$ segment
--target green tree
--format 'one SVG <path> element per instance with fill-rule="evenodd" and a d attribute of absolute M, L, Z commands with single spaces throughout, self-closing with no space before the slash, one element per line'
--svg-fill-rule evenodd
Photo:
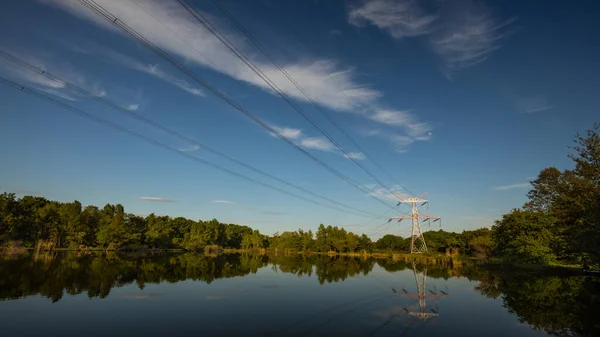
<path fill-rule="evenodd" d="M 556 260 L 556 256 L 552 248 L 555 238 L 552 229 L 555 225 L 555 221 L 551 216 L 546 213 L 520 210 L 515 208 L 511 213 L 505 214 L 501 220 L 498 220 L 493 228 L 493 235 L 495 247 L 501 257 L 512 261 L 528 263 L 540 263 L 545 264 Z"/>

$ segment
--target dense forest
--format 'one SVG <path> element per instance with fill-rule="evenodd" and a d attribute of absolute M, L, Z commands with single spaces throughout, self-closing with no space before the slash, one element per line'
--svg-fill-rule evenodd
<path fill-rule="evenodd" d="M 179 217 L 159 216 L 152 214 L 144 217 L 125 212 L 124 206 L 108 204 L 101 208 L 94 206 L 84 206 L 78 201 L 64 203 L 33 196 L 18 198 L 13 193 L 2 193 L 0 197 L 0 245 L 52 250 L 56 248 L 118 250 L 163 249 L 183 249 L 189 251 L 209 251 L 222 248 L 252 250 L 258 249 L 347 253 L 382 251 L 409 251 L 410 239 L 388 234 L 374 242 L 365 234 L 360 235 L 335 226 L 320 225 L 315 232 L 301 230 L 265 235 L 247 226 L 221 223 L 215 219 L 207 221 L 196 221 Z M 528 192 L 529 201 L 520 209 L 516 209 L 505 215 L 490 229 L 485 228 L 457 233 L 442 231 L 429 231 L 424 234 L 430 251 L 448 253 L 465 253 L 487 258 L 494 256 L 519 263 L 580 263 L 587 260 L 594 262 L 600 261 L 600 188 L 600 139 L 598 135 L 599 124 L 582 136 L 576 135 L 574 153 L 568 156 L 576 163 L 573 169 L 561 171 L 553 167 L 543 169 L 532 183 L 532 189 Z"/>

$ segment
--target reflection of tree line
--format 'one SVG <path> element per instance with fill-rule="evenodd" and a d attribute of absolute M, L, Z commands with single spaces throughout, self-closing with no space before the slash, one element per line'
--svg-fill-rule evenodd
<path fill-rule="evenodd" d="M 37 294 L 55 301 L 60 300 L 65 292 L 70 295 L 85 293 L 90 297 L 106 298 L 112 288 L 135 283 L 142 290 L 147 283 L 172 282 L 194 280 L 209 283 L 219 279 L 247 275 L 270 265 L 279 272 L 303 276 L 315 276 L 321 284 L 342 281 L 350 277 L 368 274 L 376 263 L 387 271 L 393 272 L 413 269 L 409 260 L 377 259 L 319 255 L 263 255 L 233 254 L 213 256 L 195 254 L 149 255 L 92 254 L 57 253 L 0 259 L 0 299 L 4 300 Z M 600 316 L 600 281 L 595 279 L 544 273 L 510 271 L 468 264 L 455 269 L 440 264 L 427 266 L 429 278 L 465 277 L 479 282 L 474 288 L 486 297 L 502 299 L 506 308 L 534 327 L 558 335 L 592 335 L 600 333 L 600 329 L 594 326 Z"/>
<path fill-rule="evenodd" d="M 539 271 L 534 273 L 524 270 L 493 270 L 478 268 L 472 268 L 466 275 L 469 279 L 480 281 L 475 289 L 488 298 L 501 298 L 506 308 L 517 316 L 521 322 L 526 323 L 538 330 L 542 330 L 557 336 L 600 336 L 600 279 L 581 276 L 573 276 L 563 271 Z"/>
<path fill-rule="evenodd" d="M 87 293 L 89 297 L 107 297 L 111 288 L 136 283 L 141 290 L 147 283 L 172 282 L 192 280 L 210 283 L 218 279 L 247 275 L 271 264 L 283 273 L 290 273 L 300 276 L 310 276 L 314 273 L 321 284 L 325 282 L 336 282 L 360 274 L 366 275 L 374 266 L 373 260 L 321 255 L 271 255 L 230 254 L 214 256 L 195 254 L 184 254 L 126 255 L 116 254 L 51 253 L 31 256 L 12 257 L 0 259 L 0 299 L 10 299 L 37 294 L 47 297 L 54 301 L 60 300 L 65 292 L 69 294 Z"/>

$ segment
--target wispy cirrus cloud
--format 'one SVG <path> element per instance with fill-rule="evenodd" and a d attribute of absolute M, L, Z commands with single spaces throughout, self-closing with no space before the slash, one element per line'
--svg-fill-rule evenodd
<path fill-rule="evenodd" d="M 145 63 L 133 57 L 128 56 L 101 44 L 89 41 L 76 41 L 78 42 L 76 46 L 69 46 L 71 50 L 77 53 L 90 56 L 103 56 L 105 60 L 113 62 L 132 69 L 152 76 L 156 78 L 179 88 L 195 96 L 205 96 L 204 92 L 198 87 L 191 84 L 187 81 L 176 76 L 164 70 L 157 64 Z"/>
<path fill-rule="evenodd" d="M 309 149 L 334 153 L 338 153 L 346 158 L 352 158 L 357 160 L 361 160 L 365 159 L 365 154 L 358 152 L 348 152 L 349 156 L 345 154 L 337 148 L 334 144 L 324 137 L 313 137 L 305 135 L 302 130 L 298 128 L 277 126 L 272 124 L 269 126 L 284 136 L 284 137 L 297 142 L 298 145 L 308 149 Z M 272 137 L 277 135 L 270 133 Z"/>
<path fill-rule="evenodd" d="M 155 197 L 144 196 L 137 198 L 140 200 L 154 202 L 164 202 L 168 203 L 173 202 L 177 202 L 177 200 L 167 198 Z"/>
<path fill-rule="evenodd" d="M 207 68 L 252 85 L 274 94 L 269 86 L 234 55 L 214 36 L 208 31 L 200 27 L 184 8 L 171 1 L 146 1 L 142 2 L 101 0 L 95 1 L 109 12 L 117 14 L 119 19 L 147 38 L 154 44 L 163 49 L 185 59 L 191 63 Z M 382 95 L 379 91 L 355 82 L 353 69 L 339 67 L 338 61 L 327 59 L 306 59 L 300 60 L 280 62 L 287 72 L 301 83 L 304 90 L 317 102 L 327 107 L 340 111 L 351 111 L 361 104 L 368 104 Z M 209 14 L 203 13 L 209 17 L 214 25 L 242 51 L 246 53 L 265 75 L 275 82 L 281 90 L 291 97 L 303 101 L 308 99 L 288 81 L 278 68 L 264 59 L 258 58 L 243 38 Z M 119 32 L 112 24 L 100 18 L 76 0 L 44 0 L 43 2 L 64 10 L 78 17 L 89 21 L 111 32 Z M 143 6 L 151 15 L 140 9 L 139 5 Z M 167 30 L 157 19 L 169 28 Z"/>
<path fill-rule="evenodd" d="M 403 110 L 377 109 L 374 114 L 370 116 L 371 119 L 387 125 L 401 128 L 405 130 L 407 136 L 420 140 L 428 140 L 428 137 L 433 128 L 430 124 L 419 121 L 415 115 L 410 112 L 412 111 Z"/>
<path fill-rule="evenodd" d="M 203 67 L 259 88 L 270 94 L 276 94 L 272 89 L 224 46 L 210 32 L 199 26 L 189 13 L 175 2 L 153 0 L 141 2 L 101 0 L 95 1 L 106 10 L 118 15 L 118 19 L 128 25 L 162 49 L 185 61 L 191 67 Z M 306 57 L 301 59 L 278 60 L 285 70 L 299 83 L 311 99 L 324 107 L 340 112 L 352 112 L 375 121 L 370 115 L 378 113 L 373 107 L 383 105 L 380 100 L 384 93 L 356 80 L 355 71 L 352 67 L 341 66 L 339 61 L 328 58 Z M 285 76 L 278 68 L 266 60 L 258 56 L 245 39 L 208 13 L 202 13 L 208 16 L 214 25 L 245 54 L 251 58 L 252 62 L 288 96 L 299 101 L 309 101 Z M 143 63 L 129 56 L 102 47 L 99 52 L 88 52 L 85 45 L 78 44 L 71 49 L 78 52 L 99 57 L 112 59 L 136 70 L 149 74 L 199 96 L 203 95 L 203 91 L 189 82 L 168 72 L 159 65 Z M 396 24 L 406 21 L 403 30 L 393 29 L 394 35 L 413 36 L 427 27 L 432 19 L 418 7 L 407 7 L 403 5 L 396 8 L 397 16 L 386 19 Z M 96 24 L 110 32 L 120 33 L 112 24 L 100 18 L 76 0 L 44 0 L 43 2 L 64 10 L 78 17 Z M 356 8 L 353 15 L 356 22 L 383 15 L 379 8 L 368 8 Z M 327 151 L 331 148 L 324 139 L 304 141 L 307 147 Z M 290 138 L 299 139 L 300 135 L 292 130 L 285 130 Z M 391 127 L 396 125 L 384 124 Z"/>
<path fill-rule="evenodd" d="M 27 69 L 25 69 L 4 58 L 0 58 L 0 73 L 7 75 L 11 78 L 23 84 L 31 86 L 47 94 L 71 101 L 78 101 L 77 93 L 72 91 L 62 82 L 52 80 L 42 75 Z M 62 78 L 77 85 L 86 86 L 86 77 L 80 72 L 75 70 L 70 64 L 66 63 L 54 54 L 45 52 L 24 52 L 20 50 L 7 50 L 7 52 L 45 71 L 50 69 L 54 72 L 59 73 Z M 99 95 L 106 95 L 106 92 L 95 82 L 93 92 Z"/>
<path fill-rule="evenodd" d="M 386 189 L 377 185 L 373 184 L 369 184 L 364 186 L 367 187 L 373 192 L 369 192 L 368 195 L 372 196 L 385 201 L 393 201 L 398 202 L 398 196 L 391 193 Z M 399 185 L 390 186 L 390 190 L 394 193 L 400 193 L 405 189 Z"/>
<path fill-rule="evenodd" d="M 425 7 L 425 2 L 409 0 L 364 0 L 361 6 L 352 8 L 349 12 L 348 23 L 358 26 L 365 22 L 375 25 L 381 30 L 388 32 L 393 38 L 398 39 L 421 36 L 427 38 L 432 50 L 442 59 L 444 71 L 448 76 L 454 71 L 478 64 L 487 59 L 494 51 L 498 49 L 500 40 L 505 36 L 504 28 L 513 22 L 515 18 L 502 21 L 497 19 L 491 10 L 484 3 L 468 0 L 445 3 L 440 2 L 437 6 L 433 3 L 429 8 Z"/>
<path fill-rule="evenodd" d="M 432 133 L 433 127 L 428 123 L 417 121 L 411 113 L 405 111 L 380 110 L 376 116 L 382 123 L 396 126 L 404 131 L 400 133 L 393 129 L 389 130 L 377 129 L 367 129 L 362 131 L 361 134 L 366 137 L 374 137 L 385 140 L 392 144 L 393 149 L 399 153 L 405 153 L 413 143 L 420 141 L 427 141 L 432 139 Z"/>
<path fill-rule="evenodd" d="M 443 60 L 448 71 L 453 71 L 472 66 L 482 62 L 489 58 L 494 51 L 500 48 L 499 42 L 505 35 L 501 29 L 513 22 L 514 18 L 501 22 L 495 18 L 491 10 L 480 2 L 464 1 L 457 4 L 449 10 L 442 28 L 432 36 L 431 43 L 434 50 Z"/>
<path fill-rule="evenodd" d="M 376 0 L 365 0 L 362 5 L 351 9 L 348 15 L 348 20 L 350 24 L 357 26 L 362 26 L 366 23 L 374 25 L 380 29 L 388 32 L 393 38 L 400 38 L 410 36 L 417 36 L 429 33 L 433 28 L 433 24 L 438 17 L 434 14 L 428 14 L 414 1 Z"/>
<path fill-rule="evenodd" d="M 533 113 L 545 111 L 551 109 L 555 107 L 554 105 L 550 103 L 547 97 L 543 95 L 534 95 L 522 97 L 517 99 L 517 104 L 520 111 L 524 113 Z"/>
<path fill-rule="evenodd" d="M 520 183 L 508 185 L 500 186 L 493 187 L 493 190 L 501 191 L 514 189 L 529 188 L 531 187 L 531 185 L 528 181 L 527 183 Z"/>
<path fill-rule="evenodd" d="M 227 204 L 235 204 L 237 203 L 232 201 L 226 200 L 213 200 L 212 203 Z"/>

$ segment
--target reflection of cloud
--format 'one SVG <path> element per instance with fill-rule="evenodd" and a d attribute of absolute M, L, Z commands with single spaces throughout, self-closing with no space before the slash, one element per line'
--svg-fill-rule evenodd
<path fill-rule="evenodd" d="M 146 294 L 142 293 L 143 294 L 125 294 L 121 296 L 121 298 L 130 299 L 137 299 L 135 300 L 142 299 L 146 299 L 158 297 L 163 296 L 163 294 L 155 293 L 150 293 Z"/>
<path fill-rule="evenodd" d="M 501 190 L 499 191 L 506 190 L 523 188 L 527 188 L 531 187 L 531 185 L 528 181 L 527 183 L 520 183 L 509 185 L 502 186 L 498 186 L 493 188 L 495 190 Z"/>
<path fill-rule="evenodd" d="M 137 198 L 139 199 L 139 200 L 155 202 L 177 202 L 177 201 L 173 199 L 154 197 L 150 197 L 145 196 Z"/>

